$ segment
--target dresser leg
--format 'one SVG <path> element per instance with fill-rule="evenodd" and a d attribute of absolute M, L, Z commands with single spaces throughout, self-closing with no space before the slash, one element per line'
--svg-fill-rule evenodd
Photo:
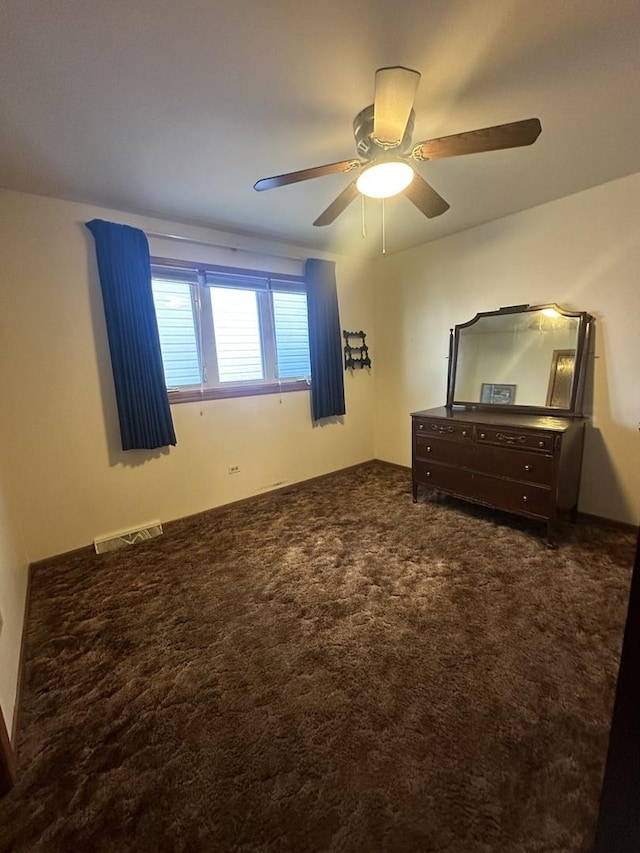
<path fill-rule="evenodd" d="M 412 483 L 413 503 L 417 503 L 418 484 L 416 480 L 413 480 Z"/>
<path fill-rule="evenodd" d="M 557 549 L 558 547 L 556 539 L 556 518 L 552 518 L 548 520 L 547 527 L 547 548 L 553 550 Z"/>

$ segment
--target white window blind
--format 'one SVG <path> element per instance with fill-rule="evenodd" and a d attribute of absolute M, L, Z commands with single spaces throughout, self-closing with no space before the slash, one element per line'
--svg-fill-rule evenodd
<path fill-rule="evenodd" d="M 298 292 L 283 292 L 273 291 L 272 298 L 274 320 L 278 379 L 288 378 L 305 377 L 310 376 L 310 368 L 306 294 Z"/>
<path fill-rule="evenodd" d="M 253 290 L 222 287 L 211 287 L 211 300 L 219 378 L 219 382 L 242 382 L 262 380 L 264 375 L 257 293 Z"/>
<path fill-rule="evenodd" d="M 200 384 L 201 368 L 199 355 L 197 327 L 192 290 L 192 285 L 188 282 L 154 278 L 152 284 L 165 376 L 167 387 L 180 387 Z"/>

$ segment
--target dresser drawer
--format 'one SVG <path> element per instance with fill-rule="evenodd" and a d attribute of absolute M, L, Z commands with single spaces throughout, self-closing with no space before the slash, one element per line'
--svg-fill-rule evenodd
<path fill-rule="evenodd" d="M 529 451 L 515 450 L 510 447 L 498 447 L 480 444 L 449 441 L 427 435 L 422 434 L 415 436 L 415 458 L 434 463 L 443 463 L 484 473 L 549 486 L 553 483 L 553 456 L 546 455 Z"/>
<path fill-rule="evenodd" d="M 473 479 L 476 498 L 495 507 L 520 513 L 533 515 L 545 518 L 549 516 L 552 504 L 551 495 L 551 490 L 542 486 L 493 477 L 482 474 L 474 474 Z"/>
<path fill-rule="evenodd" d="M 477 424 L 476 431 L 476 439 L 479 444 L 488 444 L 532 450 L 545 453 L 552 453 L 554 445 L 554 434 L 549 432 L 515 429 L 511 430 L 502 428 L 486 427 Z"/>
<path fill-rule="evenodd" d="M 456 465 L 460 467 L 471 468 L 476 467 L 476 448 L 472 442 L 463 441 L 453 441 L 423 433 L 415 434 L 414 450 L 415 458 L 437 463 L 442 462 Z"/>
<path fill-rule="evenodd" d="M 466 497 L 498 508 L 543 518 L 548 518 L 551 508 L 551 490 L 543 486 L 495 477 L 480 473 L 444 465 L 426 462 L 416 462 L 414 468 L 414 477 L 417 482 L 424 484 L 434 490 L 442 490 L 461 497 Z"/>
<path fill-rule="evenodd" d="M 472 472 L 460 468 L 428 462 L 416 462 L 413 471 L 414 477 L 417 481 L 426 485 L 435 490 L 442 489 L 450 491 L 456 495 L 474 497 L 474 476 Z"/>
<path fill-rule="evenodd" d="M 513 449 L 509 447 L 498 447 L 478 443 L 473 446 L 474 456 L 473 467 L 479 472 L 547 486 L 552 485 L 554 473 L 554 457 L 540 453 Z M 466 462 L 460 462 L 466 467 L 468 467 Z"/>
<path fill-rule="evenodd" d="M 414 418 L 414 435 L 422 435 L 437 436 L 442 438 L 460 441 L 471 441 L 473 438 L 473 425 L 468 423 L 450 422 L 445 420 L 437 421 L 420 418 Z"/>

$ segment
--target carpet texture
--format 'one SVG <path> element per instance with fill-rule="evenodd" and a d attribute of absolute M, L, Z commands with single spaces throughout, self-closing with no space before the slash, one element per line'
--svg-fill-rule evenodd
<path fill-rule="evenodd" d="M 634 548 L 634 536 L 600 526 L 565 526 L 557 552 L 545 549 L 540 526 L 454 501 L 411 500 L 409 474 L 387 466 L 373 464 L 171 526 L 162 538 L 99 557 L 85 554 L 39 568 L 34 573 L 19 747 L 20 785 L 0 803 L 0 851 L 77 851 L 296 851 L 487 853 L 574 853 L 589 850 L 595 827 Z"/>

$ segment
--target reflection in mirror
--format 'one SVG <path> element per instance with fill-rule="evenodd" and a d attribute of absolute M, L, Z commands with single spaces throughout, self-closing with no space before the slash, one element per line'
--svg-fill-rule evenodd
<path fill-rule="evenodd" d="M 570 405 L 572 383 L 574 374 L 576 351 L 572 349 L 562 350 L 554 350 L 551 367 L 546 405 L 552 407 L 566 408 Z"/>
<path fill-rule="evenodd" d="M 569 409 L 575 372 L 574 367 L 580 327 L 580 317 L 563 315 L 550 306 L 541 309 L 480 316 L 475 322 L 458 328 L 458 341 L 454 395 L 454 403 L 474 403 L 542 407 Z"/>

